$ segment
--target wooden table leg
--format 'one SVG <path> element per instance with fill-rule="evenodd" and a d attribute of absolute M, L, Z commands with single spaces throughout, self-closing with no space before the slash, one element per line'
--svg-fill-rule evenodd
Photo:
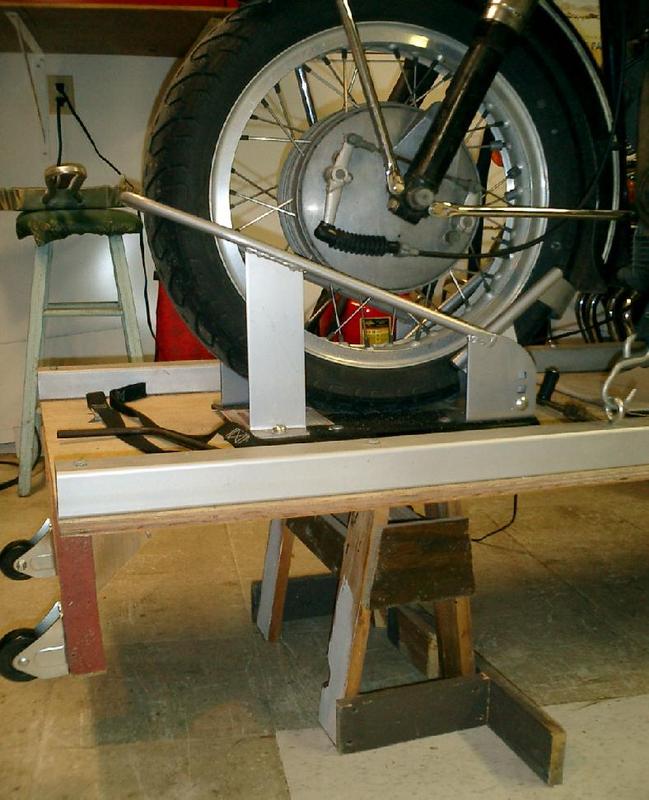
<path fill-rule="evenodd" d="M 321 693 L 319 720 L 322 726 L 333 742 L 337 742 L 337 700 L 355 696 L 359 692 L 371 618 L 369 599 L 374 579 L 382 533 L 388 522 L 389 507 L 375 510 L 353 513 L 350 518 L 339 578 L 339 584 L 332 630 L 328 648 L 329 678 Z"/>
<path fill-rule="evenodd" d="M 277 641 L 281 633 L 285 601 L 294 539 L 294 535 L 288 528 L 284 520 L 273 520 L 270 524 L 258 612 L 256 623 L 264 638 L 268 641 Z"/>
<path fill-rule="evenodd" d="M 92 536 L 61 537 L 54 523 L 53 528 L 53 536 L 60 589 L 66 652 L 70 674 L 81 675 L 104 672 L 106 665 L 99 615 L 97 595 L 95 566 Z"/>

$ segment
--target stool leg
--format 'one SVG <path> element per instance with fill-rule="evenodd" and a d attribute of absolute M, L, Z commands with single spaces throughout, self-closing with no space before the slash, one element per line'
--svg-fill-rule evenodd
<path fill-rule="evenodd" d="M 28 337 L 26 350 L 20 438 L 18 449 L 19 472 L 18 495 L 27 497 L 31 490 L 31 478 L 35 431 L 37 398 L 37 371 L 41 353 L 43 334 L 43 313 L 47 299 L 49 279 L 49 271 L 52 259 L 52 242 L 36 248 L 32 286 Z"/>
<path fill-rule="evenodd" d="M 130 361 L 143 361 L 143 354 L 132 288 L 123 240 L 120 235 L 113 235 L 108 237 L 119 301 L 122 311 L 122 320 L 127 352 Z"/>

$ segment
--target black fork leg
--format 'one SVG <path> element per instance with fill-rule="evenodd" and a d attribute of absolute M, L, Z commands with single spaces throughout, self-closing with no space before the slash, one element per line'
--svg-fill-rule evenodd
<path fill-rule="evenodd" d="M 394 212 L 414 223 L 428 215 L 428 209 L 484 98 L 505 57 L 522 32 L 539 0 L 490 0 L 478 25 L 474 39 L 452 80 L 445 98 L 406 176 L 406 190 L 398 204 L 394 204 Z"/>

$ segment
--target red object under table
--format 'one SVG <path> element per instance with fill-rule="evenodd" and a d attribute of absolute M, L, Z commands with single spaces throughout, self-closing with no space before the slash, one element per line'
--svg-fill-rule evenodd
<path fill-rule="evenodd" d="M 189 329 L 176 310 L 163 286 L 159 285 L 156 315 L 156 338 L 155 361 L 177 361 L 210 359 L 215 358 Z"/>

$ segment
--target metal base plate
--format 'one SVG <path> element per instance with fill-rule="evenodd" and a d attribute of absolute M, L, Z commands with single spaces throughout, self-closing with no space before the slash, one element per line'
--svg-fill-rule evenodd
<path fill-rule="evenodd" d="M 411 410 L 385 410 L 371 409 L 362 414 L 350 411 L 327 411 L 326 415 L 312 408 L 307 409 L 307 426 L 303 429 L 251 432 L 249 426 L 249 414 L 246 408 L 219 410 L 229 420 L 244 429 L 249 436 L 228 439 L 236 447 L 245 447 L 293 442 L 318 442 L 381 438 L 401 435 L 506 428 L 539 424 L 536 417 L 531 416 L 467 422 L 463 394 L 455 398 L 422 404 Z"/>

